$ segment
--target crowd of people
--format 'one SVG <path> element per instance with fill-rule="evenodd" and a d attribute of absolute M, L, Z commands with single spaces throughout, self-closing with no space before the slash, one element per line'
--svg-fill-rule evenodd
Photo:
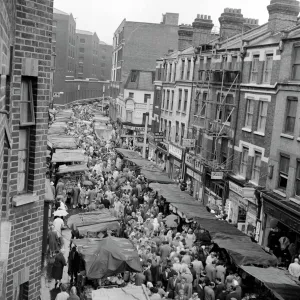
<path fill-rule="evenodd" d="M 55 210 L 69 210 L 76 209 L 83 212 L 100 210 L 104 208 L 110 210 L 112 215 L 120 219 L 120 230 L 114 231 L 98 232 L 96 236 L 101 238 L 111 235 L 130 239 L 138 252 L 142 267 L 142 272 L 127 274 L 125 281 L 139 286 L 145 283 L 151 300 L 169 299 L 188 300 L 230 300 L 255 299 L 255 294 L 245 294 L 243 281 L 236 268 L 232 266 L 227 253 L 211 242 L 209 233 L 199 224 L 192 220 L 183 219 L 171 212 L 167 200 L 151 189 L 145 177 L 139 174 L 139 170 L 120 157 L 115 149 L 120 139 L 118 128 L 112 127 L 110 140 L 98 139 L 93 130 L 93 122 L 85 122 L 91 119 L 92 110 L 88 108 L 73 107 L 74 115 L 72 129 L 80 127 L 80 134 L 75 133 L 78 137 L 78 144 L 88 157 L 88 165 L 89 171 L 75 180 L 68 176 L 60 178 L 55 177 L 55 172 L 51 174 L 53 191 L 56 199 Z M 66 298 L 66 290 L 65 285 L 61 285 L 62 273 L 63 268 L 68 265 L 71 282 L 76 285 L 78 268 L 76 266 L 76 249 L 70 242 L 70 252 L 68 263 L 60 249 L 68 249 L 67 245 L 63 245 L 62 231 L 65 227 L 65 222 L 62 217 L 56 217 L 52 223 L 49 234 L 49 241 L 50 255 L 54 257 L 53 276 L 56 280 L 56 287 L 62 287 L 57 300 L 76 299 L 76 288 L 72 288 L 73 298 Z M 77 229 L 72 227 L 72 238 L 81 238 Z M 74 182 L 73 187 L 69 182 Z"/>

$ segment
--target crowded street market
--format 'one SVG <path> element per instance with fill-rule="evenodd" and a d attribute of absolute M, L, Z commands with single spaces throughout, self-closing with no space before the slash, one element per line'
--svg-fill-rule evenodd
<path fill-rule="evenodd" d="M 112 122 L 98 107 L 96 102 L 85 104 L 76 103 L 64 109 L 58 108 L 52 110 L 49 129 L 47 158 L 48 166 L 48 177 L 54 197 L 50 210 L 48 241 L 48 263 L 51 267 L 51 278 L 55 281 L 56 299 L 69 299 L 63 295 L 73 295 L 71 299 L 85 299 L 94 300 L 115 298 L 142 299 L 158 300 L 163 299 L 194 300 L 299 299 L 300 286 L 296 277 L 290 275 L 286 269 L 278 268 L 277 258 L 267 253 L 256 243 L 228 222 L 226 214 L 216 214 L 191 197 L 188 192 L 180 189 L 179 183 L 172 180 L 149 160 L 142 157 L 140 148 L 135 146 L 135 136 L 124 135 L 121 126 Z M 68 274 L 68 281 L 63 283 L 62 276 L 64 268 Z M 70 232 L 69 238 L 64 234 Z"/>

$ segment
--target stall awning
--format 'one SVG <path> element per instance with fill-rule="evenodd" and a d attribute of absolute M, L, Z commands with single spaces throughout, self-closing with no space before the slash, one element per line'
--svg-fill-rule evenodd
<path fill-rule="evenodd" d="M 45 201 L 54 201 L 54 195 L 51 188 L 50 180 L 46 178 L 45 183 Z"/>
<path fill-rule="evenodd" d="M 243 265 L 254 265 L 267 267 L 277 265 L 277 258 L 267 253 L 257 244 L 252 242 L 250 238 L 235 227 L 225 221 L 218 220 L 214 215 L 208 212 L 206 208 L 187 193 L 180 191 L 177 185 L 171 184 L 164 185 L 157 183 L 153 183 L 149 186 L 160 193 L 170 203 L 188 218 L 193 218 L 204 228 L 209 231 L 213 241 L 220 247 L 226 249 L 228 253 L 236 264 L 240 266 Z"/>
<path fill-rule="evenodd" d="M 275 268 L 269 267 L 271 268 L 261 268 L 250 266 L 242 266 L 241 268 L 247 273 L 261 281 L 267 288 L 271 290 L 278 299 L 285 300 L 298 300 L 300 297 L 300 286 L 291 278 L 287 271 Z"/>
<path fill-rule="evenodd" d="M 149 183 L 154 182 L 164 184 L 170 184 L 174 183 L 171 179 L 160 171 L 161 172 L 156 172 L 150 171 L 143 169 L 140 170 L 141 174 L 146 177 Z"/>
<path fill-rule="evenodd" d="M 76 165 L 72 165 L 70 166 L 63 165 L 59 166 L 59 169 L 58 174 L 74 173 L 78 173 L 88 171 L 88 168 L 86 164 L 80 164 Z"/>
<path fill-rule="evenodd" d="M 115 149 L 117 153 L 121 154 L 125 159 L 141 159 L 141 155 L 135 151 L 121 148 L 117 148 Z"/>
<path fill-rule="evenodd" d="M 52 162 L 56 163 L 59 162 L 82 162 L 87 161 L 87 157 L 82 153 L 75 151 L 69 150 L 62 152 L 54 153 L 52 157 Z"/>
<path fill-rule="evenodd" d="M 77 146 L 76 141 L 74 138 L 67 135 L 48 135 L 48 140 L 52 146 L 51 148 L 58 149 L 77 149 Z"/>

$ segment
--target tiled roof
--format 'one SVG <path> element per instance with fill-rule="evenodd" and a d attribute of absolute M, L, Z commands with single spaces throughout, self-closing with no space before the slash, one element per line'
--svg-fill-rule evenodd
<path fill-rule="evenodd" d="M 67 13 L 55 8 L 53 10 L 54 15 L 55 14 L 68 15 L 70 14 L 67 14 Z"/>
<path fill-rule="evenodd" d="M 154 71 L 136 70 L 132 70 L 129 75 L 126 83 L 125 86 L 126 89 L 141 90 L 153 91 L 154 89 L 153 80 L 154 82 Z M 137 76 L 135 82 L 132 82 L 131 80 L 131 76 L 132 72 L 137 72 Z"/>

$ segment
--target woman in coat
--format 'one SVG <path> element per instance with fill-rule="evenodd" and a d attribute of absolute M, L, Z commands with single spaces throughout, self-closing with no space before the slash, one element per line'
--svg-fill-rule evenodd
<path fill-rule="evenodd" d="M 57 285 L 59 285 L 63 275 L 63 267 L 67 265 L 63 254 L 60 249 L 59 251 L 56 251 L 57 254 L 56 255 L 54 263 L 52 269 L 52 277 L 56 280 L 55 287 L 56 289 Z"/>
<path fill-rule="evenodd" d="M 50 257 L 53 257 L 55 252 L 59 250 L 60 249 L 59 242 L 59 238 L 56 231 L 54 231 L 54 227 L 52 224 L 50 227 L 50 230 L 48 234 L 48 240 L 50 253 Z"/>

